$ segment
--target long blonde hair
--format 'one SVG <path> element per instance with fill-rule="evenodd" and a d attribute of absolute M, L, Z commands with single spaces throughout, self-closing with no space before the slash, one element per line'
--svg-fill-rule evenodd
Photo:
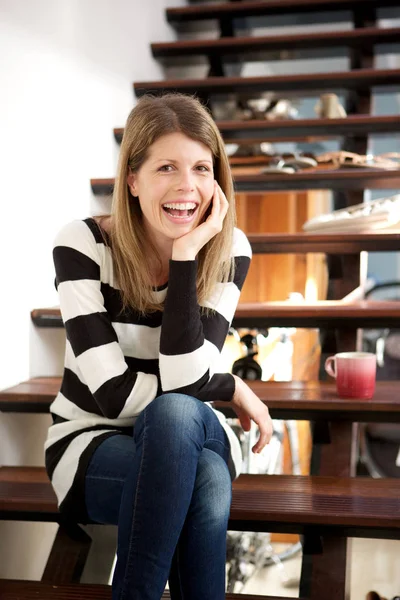
<path fill-rule="evenodd" d="M 222 231 L 215 236 L 203 247 L 198 256 L 197 287 L 198 303 L 202 304 L 211 294 L 216 283 L 232 280 L 234 271 L 234 260 L 230 258 L 233 236 L 233 229 L 236 223 L 233 183 L 228 160 L 223 141 L 217 127 L 207 109 L 196 99 L 187 95 L 171 93 L 156 97 L 148 95 L 141 98 L 131 112 L 127 120 L 121 145 L 117 174 L 113 195 L 111 217 L 110 242 L 113 258 L 116 280 L 121 291 L 124 308 L 131 307 L 143 314 L 163 309 L 162 303 L 156 301 L 153 290 L 152 277 L 147 258 L 152 253 L 162 264 L 158 252 L 145 232 L 140 205 L 137 199 L 132 196 L 127 183 L 129 172 L 137 172 L 147 157 L 150 146 L 161 136 L 179 131 L 194 140 L 204 143 L 212 152 L 214 164 L 214 177 L 221 187 L 229 203 L 229 208 L 223 223 Z"/>

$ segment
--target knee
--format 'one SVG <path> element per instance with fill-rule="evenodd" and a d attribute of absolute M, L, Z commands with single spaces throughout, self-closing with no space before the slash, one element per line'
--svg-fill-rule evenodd
<path fill-rule="evenodd" d="M 179 425 L 188 426 L 197 419 L 201 419 L 204 410 L 210 410 L 202 402 L 192 396 L 176 393 L 166 393 L 156 398 L 145 408 L 146 420 L 153 420 L 160 426 L 164 428 Z"/>
<path fill-rule="evenodd" d="M 232 493 L 232 485 L 229 470 L 223 458 L 215 452 L 204 448 L 199 458 L 194 491 L 194 499 L 198 504 L 207 514 L 208 518 L 215 522 L 227 521 L 229 517 Z"/>

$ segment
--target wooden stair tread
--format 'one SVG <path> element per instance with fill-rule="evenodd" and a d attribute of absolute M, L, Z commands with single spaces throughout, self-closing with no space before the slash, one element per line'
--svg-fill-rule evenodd
<path fill-rule="evenodd" d="M 233 493 L 230 516 L 230 529 L 261 531 L 266 523 L 268 531 L 289 531 L 293 533 L 303 533 L 306 527 L 312 527 L 342 530 L 352 530 L 352 535 L 364 535 L 361 530 L 377 534 L 384 533 L 390 537 L 400 538 L 400 479 L 348 478 L 325 476 L 271 475 L 266 476 L 242 474 L 233 484 Z M 6 519 L 58 521 L 59 517 L 55 495 L 44 468 L 36 467 L 0 467 L 0 518 Z M 257 522 L 259 529 L 252 529 Z"/>
<path fill-rule="evenodd" d="M 358 301 L 350 303 L 345 303 L 339 300 L 313 302 L 311 303 L 294 304 L 289 302 L 244 303 L 238 305 L 233 321 L 233 327 L 265 327 L 280 326 L 335 328 L 345 327 L 346 329 L 363 327 L 368 328 L 373 328 L 385 326 L 398 327 L 400 316 L 400 302 L 392 301 Z M 31 318 L 36 325 L 44 327 L 62 327 L 61 314 L 59 308 L 39 308 L 31 311 Z"/>
<path fill-rule="evenodd" d="M 18 513 L 21 520 L 28 520 L 53 521 L 57 522 L 59 517 L 58 513 L 56 496 L 52 488 L 45 470 L 43 467 L 3 467 L 0 467 L 0 519 L 11 516 L 11 520 Z"/>
<path fill-rule="evenodd" d="M 353 190 L 358 189 L 394 189 L 400 186 L 400 170 L 361 169 L 317 170 L 313 171 L 312 169 L 301 171 L 291 174 L 278 175 L 258 174 L 246 171 L 244 167 L 240 172 L 236 169 L 233 173 L 235 188 L 237 192 L 258 193 L 262 191 L 328 189 L 334 190 L 339 189 Z"/>
<path fill-rule="evenodd" d="M 260 325 L 263 321 L 266 326 L 273 326 L 269 323 L 279 324 L 285 322 L 298 327 L 314 325 L 325 328 L 336 328 L 344 325 L 347 329 L 361 327 L 374 327 L 385 322 L 389 326 L 397 326 L 400 315 L 400 302 L 392 301 L 357 301 L 350 303 L 345 303 L 339 300 L 327 300 L 312 303 L 296 304 L 284 302 L 246 303 L 239 304 L 235 313 L 234 322 L 237 327 L 247 327 L 255 318 Z"/>
<path fill-rule="evenodd" d="M 99 584 L 53 584 L 36 581 L 0 579 L 0 600 L 111 600 L 111 586 Z M 289 598 L 283 597 L 226 593 L 226 600 L 289 600 Z M 170 600 L 170 594 L 166 591 L 162 596 L 162 600 Z"/>
<path fill-rule="evenodd" d="M 333 119 L 323 118 L 280 120 L 271 121 L 267 120 L 247 120 L 215 121 L 226 143 L 232 143 L 253 144 L 268 141 L 275 142 L 279 141 L 306 140 L 312 141 L 323 139 L 335 138 L 347 135 L 364 134 L 368 133 L 375 134 L 391 134 L 400 131 L 400 120 L 398 115 L 382 116 L 358 115 L 349 115 L 345 118 L 337 118 Z M 114 136 L 117 142 L 121 144 L 124 128 L 114 128 Z"/>
<path fill-rule="evenodd" d="M 188 21 L 196 21 L 210 19 L 218 19 L 222 18 L 229 19 L 252 16 L 260 16 L 280 14 L 299 13 L 306 13 L 326 11 L 347 10 L 360 8 L 364 10 L 369 7 L 397 6 L 397 0 L 280 0 L 256 0 L 243 2 L 226 2 L 219 4 L 210 3 L 173 8 L 167 8 L 166 13 L 168 21 L 173 24 Z M 315 22 L 315 18 L 313 14 L 313 22 Z"/>
<path fill-rule="evenodd" d="M 346 420 L 354 422 L 400 422 L 400 382 L 390 381 L 377 381 L 374 397 L 367 401 L 356 399 L 345 399 L 338 397 L 335 384 L 330 382 L 313 381 L 309 382 L 278 382 L 246 381 L 248 385 L 261 400 L 265 402 L 269 409 L 272 418 L 285 419 L 312 420 Z M 219 401 L 212 403 L 214 407 L 228 414 L 232 415 L 230 403 Z"/>
<path fill-rule="evenodd" d="M 277 120 L 273 121 L 263 120 L 233 121 L 217 121 L 217 125 L 226 143 L 255 143 L 263 141 L 286 141 L 300 139 L 324 139 L 341 136 L 370 133 L 388 134 L 400 130 L 400 120 L 397 115 L 385 116 L 355 115 L 349 115 L 345 118 L 338 118 Z"/>
<path fill-rule="evenodd" d="M 301 253 L 316 252 L 330 254 L 353 254 L 362 251 L 378 252 L 385 251 L 396 251 L 400 249 L 400 232 L 375 232 L 365 233 L 305 233 L 283 234 L 246 234 L 252 247 L 253 254 Z"/>
<path fill-rule="evenodd" d="M 197 40 L 186 40 L 151 44 L 152 53 L 155 58 L 165 58 L 172 57 L 184 59 L 188 56 L 199 55 L 220 55 L 254 53 L 255 55 L 252 59 L 264 60 L 265 51 L 299 49 L 343 47 L 358 47 L 366 44 L 399 43 L 400 37 L 400 28 L 389 28 L 367 27 L 360 29 L 335 31 L 289 35 L 255 36 L 239 37 L 226 37 L 217 39 Z"/>
<path fill-rule="evenodd" d="M 266 403 L 270 411 L 272 418 L 311 420 L 323 419 L 327 421 L 337 419 L 359 422 L 400 422 L 400 382 L 394 381 L 377 381 L 375 395 L 371 400 L 363 401 L 356 399 L 342 399 L 337 396 L 335 384 L 326 382 L 277 382 L 247 381 L 248 384 L 258 397 Z M 7 412 L 28 412 L 47 413 L 50 406 L 61 386 L 61 377 L 50 377 L 46 378 L 34 378 L 20 383 L 7 389 L 0 391 L 0 411 Z M 214 403 L 214 406 L 225 413 L 232 414 L 231 403 L 219 401 Z"/>
<path fill-rule="evenodd" d="M 262 475 L 241 475 L 233 484 L 233 496 L 231 514 L 233 520 L 253 521 L 284 522 L 296 525 L 344 526 L 357 526 L 366 528 L 389 527 L 400 536 L 400 480 L 392 479 L 355 478 L 327 476 Z"/>
<path fill-rule="evenodd" d="M 216 76 L 197 79 L 183 79 L 148 81 L 134 82 L 135 94 L 139 97 L 149 92 L 154 93 L 173 91 L 192 94 L 199 93 L 205 93 L 214 95 L 220 93 L 227 93 L 279 91 L 291 92 L 296 96 L 305 96 L 325 90 L 350 90 L 380 86 L 391 86 L 400 84 L 400 69 L 359 69 L 351 71 L 322 73 L 243 77 L 220 77 Z"/>
<path fill-rule="evenodd" d="M 40 377 L 30 379 L 13 386 L 0 391 L 0 412 L 19 412 L 42 413 L 47 413 L 50 405 L 61 387 L 61 377 Z"/>
<path fill-rule="evenodd" d="M 342 189 L 354 190 L 371 189 L 394 189 L 400 187 L 400 170 L 356 169 L 321 170 L 315 171 L 310 169 L 290 174 L 261 174 L 257 168 L 255 173 L 247 173 L 244 167 L 242 172 L 233 171 L 234 184 L 236 192 L 257 193 L 271 191 L 305 190 L 318 189 L 329 189 L 333 190 Z M 113 178 L 105 179 L 91 179 L 91 186 L 94 194 L 103 195 L 112 195 L 115 179 Z"/>

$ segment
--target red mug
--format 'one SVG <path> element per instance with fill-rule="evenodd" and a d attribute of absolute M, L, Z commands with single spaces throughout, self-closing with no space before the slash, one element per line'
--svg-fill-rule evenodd
<path fill-rule="evenodd" d="M 375 391 L 376 373 L 376 355 L 372 353 L 362 352 L 343 352 L 327 358 L 325 364 L 325 369 L 328 374 L 336 379 L 336 386 L 339 397 L 348 398 L 369 399 L 373 397 Z"/>

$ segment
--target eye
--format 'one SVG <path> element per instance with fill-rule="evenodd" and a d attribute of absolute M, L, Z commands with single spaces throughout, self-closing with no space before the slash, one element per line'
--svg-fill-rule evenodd
<path fill-rule="evenodd" d="M 203 165 L 199 165 L 195 168 L 201 172 L 209 172 L 210 170 L 211 169 L 207 166 Z"/>
<path fill-rule="evenodd" d="M 170 172 L 173 168 L 173 166 L 169 164 L 168 164 L 161 166 L 159 169 L 159 171 L 164 172 Z"/>

